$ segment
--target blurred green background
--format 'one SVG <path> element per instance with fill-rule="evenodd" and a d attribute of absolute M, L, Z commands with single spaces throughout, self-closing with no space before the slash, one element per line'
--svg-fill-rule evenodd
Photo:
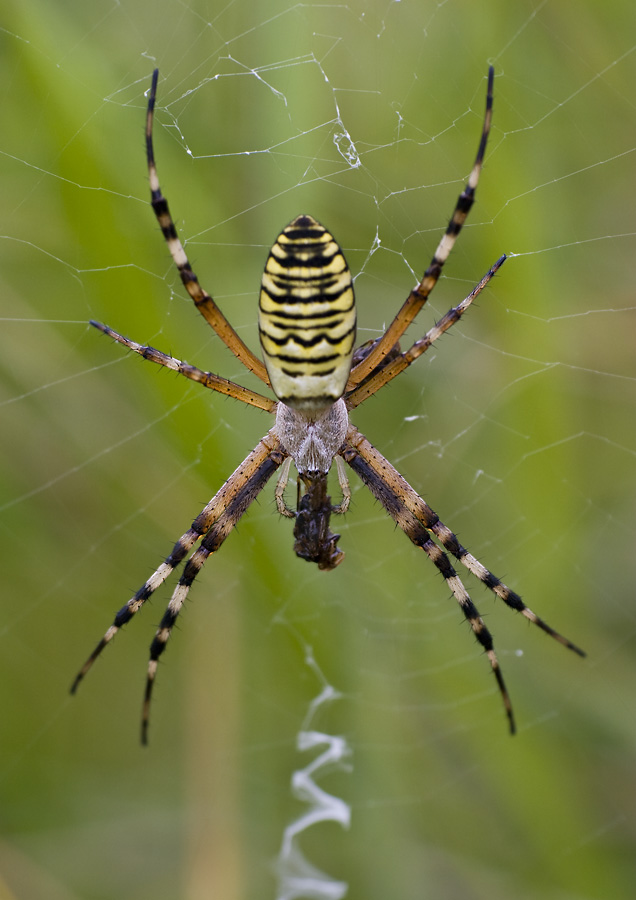
<path fill-rule="evenodd" d="M 5 3 L 0 42 L 2 223 L 1 326 L 2 693 L 0 899 L 146 900 L 277 897 L 275 867 L 285 828 L 307 809 L 290 791 L 291 775 L 318 755 L 295 749 L 303 727 L 345 737 L 352 755 L 318 782 L 352 807 L 352 825 L 318 824 L 300 839 L 307 860 L 347 885 L 352 898 L 632 898 L 635 890 L 635 428 L 634 213 L 636 14 L 631 2 L 460 2 L 340 3 L 64 2 Z M 278 519 L 269 488 L 200 577 L 159 671 L 149 749 L 138 745 L 138 722 L 148 645 L 172 585 L 167 585 L 107 651 L 73 700 L 67 694 L 72 677 L 120 607 L 162 559 L 204 504 L 270 425 L 267 415 L 210 393 L 125 353 L 86 325 L 90 317 L 198 365 L 255 387 L 185 298 L 148 204 L 143 139 L 144 97 L 154 65 L 161 67 L 155 141 L 160 178 L 195 269 L 246 341 L 256 349 L 255 303 L 266 252 L 284 223 L 305 211 L 334 231 L 356 276 L 361 341 L 377 335 L 426 266 L 472 162 L 478 139 L 489 61 L 497 71 L 494 127 L 475 210 L 413 339 L 464 295 L 503 251 L 512 256 L 474 310 L 409 372 L 355 415 L 358 424 L 482 561 L 521 592 L 531 607 L 590 653 L 583 662 L 551 642 L 466 578 L 494 636 L 516 710 L 520 734 L 510 739 L 493 680 L 442 579 L 356 483 L 350 515 L 338 527 L 347 560 L 329 575 L 293 557 L 290 523 Z M 311 703 L 327 685 L 340 696 L 312 712 Z"/>

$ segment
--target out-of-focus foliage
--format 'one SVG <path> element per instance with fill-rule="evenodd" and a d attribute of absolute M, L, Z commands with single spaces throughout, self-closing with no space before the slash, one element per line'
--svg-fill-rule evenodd
<path fill-rule="evenodd" d="M 0 364 L 2 376 L 2 691 L 0 895 L 38 900 L 154 900 L 275 897 L 273 866 L 285 828 L 303 809 L 290 792 L 291 773 L 309 760 L 294 745 L 322 683 L 306 660 L 309 647 L 325 680 L 343 695 L 309 724 L 349 741 L 352 769 L 325 776 L 320 784 L 352 805 L 351 830 L 316 825 L 303 844 L 307 857 L 367 900 L 422 898 L 628 898 L 634 894 L 634 489 L 635 485 L 633 209 L 636 59 L 633 3 L 475 3 L 219 4 L 207 2 L 50 3 L 20 0 L 4 11 L 0 47 L 2 229 Z M 149 750 L 138 747 L 138 720 L 148 643 L 170 592 L 168 585 L 111 646 L 73 700 L 66 696 L 72 677 L 114 615 L 267 428 L 268 418 L 124 354 L 86 324 L 91 317 L 207 369 L 254 386 L 186 300 L 149 207 L 143 145 L 144 97 L 154 65 L 161 67 L 156 134 L 158 173 L 196 270 L 247 342 L 256 347 L 256 295 L 269 243 L 295 214 L 312 213 L 336 234 L 356 275 L 361 340 L 378 335 L 428 262 L 475 154 L 489 61 L 496 69 L 495 120 L 477 205 L 414 338 L 467 292 L 502 251 L 512 256 L 474 310 L 417 365 L 355 415 L 356 421 L 484 563 L 522 593 L 531 607 L 590 652 L 583 662 L 542 636 L 466 579 L 496 639 L 521 731 L 510 739 L 493 681 L 441 578 L 357 484 L 347 521 L 337 523 L 347 560 L 326 575 L 293 557 L 290 523 L 280 520 L 267 490 L 198 582 L 159 672 Z"/>

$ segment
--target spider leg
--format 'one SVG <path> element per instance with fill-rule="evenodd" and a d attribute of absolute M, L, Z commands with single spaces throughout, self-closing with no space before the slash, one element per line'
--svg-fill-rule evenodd
<path fill-rule="evenodd" d="M 274 472 L 284 462 L 285 456 L 283 452 L 270 450 L 264 459 L 247 481 L 240 480 L 232 491 L 223 509 L 208 530 L 200 545 L 188 560 L 163 616 L 151 645 L 141 723 L 141 740 L 144 745 L 147 741 L 151 697 L 157 670 L 158 660 L 165 649 L 173 627 L 195 579 L 209 557 L 217 551 Z"/>
<path fill-rule="evenodd" d="M 503 601 L 507 606 L 523 615 L 531 622 L 560 643 L 580 656 L 585 657 L 587 653 L 555 630 L 529 608 L 518 594 L 511 589 L 491 572 L 461 545 L 456 536 L 447 526 L 442 523 L 430 507 L 417 495 L 422 509 L 421 516 L 427 516 L 432 515 L 432 524 L 428 526 L 445 548 L 487 587 Z"/>
<path fill-rule="evenodd" d="M 427 351 L 432 344 L 454 325 L 455 325 L 503 264 L 507 258 L 504 254 L 488 271 L 467 297 L 459 304 L 448 311 L 422 338 L 417 341 L 406 351 L 402 353 L 395 353 L 384 358 L 386 365 L 382 365 L 346 397 L 347 408 L 351 409 L 361 404 L 408 367 L 420 356 Z"/>
<path fill-rule="evenodd" d="M 491 65 L 488 72 L 488 82 L 485 115 L 478 149 L 474 164 L 465 187 L 459 197 L 447 228 L 421 281 L 412 291 L 391 324 L 372 350 L 351 372 L 346 390 L 351 391 L 372 371 L 377 367 L 396 344 L 422 308 L 439 279 L 442 269 L 452 250 L 474 202 L 475 194 L 481 171 L 492 118 L 494 70 Z"/>
<path fill-rule="evenodd" d="M 271 413 L 275 410 L 277 402 L 256 392 L 251 391 L 236 383 L 210 372 L 204 372 L 196 367 L 175 358 L 147 345 L 142 345 L 123 336 L 106 325 L 90 319 L 90 324 L 97 329 L 141 356 L 145 359 L 170 369 L 206 387 L 233 398 Z"/>
<path fill-rule="evenodd" d="M 474 575 L 510 607 L 520 612 L 540 628 L 561 643 L 581 656 L 585 655 L 583 651 L 548 625 L 526 606 L 519 595 L 510 589 L 463 548 L 455 535 L 397 471 L 354 426 L 350 426 L 344 446 L 340 452 L 342 456 L 416 546 L 420 546 L 436 566 L 446 580 L 479 642 L 484 648 L 494 671 L 512 732 L 515 728 L 511 704 L 503 679 L 490 634 L 446 554 L 430 538 L 431 534 Z"/>
<path fill-rule="evenodd" d="M 351 498 L 351 490 L 342 458 L 338 454 L 335 459 L 339 484 L 342 496 L 341 502 L 332 508 L 332 513 L 337 514 L 345 514 L 349 509 Z"/>
<path fill-rule="evenodd" d="M 204 541 L 188 562 L 153 642 L 154 665 L 167 640 L 178 611 L 175 607 L 175 598 L 180 599 L 179 608 L 206 557 L 218 548 L 285 457 L 278 440 L 273 433 L 269 432 L 236 470 L 196 518 L 191 527 L 175 544 L 171 553 L 129 601 L 117 613 L 113 622 L 84 664 L 72 684 L 71 693 L 75 692 L 96 659 L 121 628 L 125 625 L 170 575 L 176 566 L 181 563 L 196 543 L 203 537 Z M 145 702 L 145 722 L 147 727 L 147 711 Z M 205 548 L 202 556 L 196 556 Z M 161 646 L 157 653 L 157 641 Z"/>
<path fill-rule="evenodd" d="M 285 460 L 281 468 L 275 491 L 275 502 L 280 515 L 290 518 L 295 518 L 296 511 L 289 507 L 285 500 L 284 495 L 289 479 L 289 473 L 292 461 L 292 458 L 288 456 Z"/>
<path fill-rule="evenodd" d="M 146 140 L 147 158 L 151 196 L 151 204 L 183 284 L 199 311 L 221 339 L 237 358 L 264 383 L 269 385 L 269 379 L 263 362 L 253 354 L 237 334 L 211 297 L 201 286 L 193 270 L 180 240 L 166 200 L 161 191 L 154 157 L 153 138 L 152 134 L 157 85 L 159 72 L 156 68 L 153 73 L 147 108 L 146 127 Z"/>

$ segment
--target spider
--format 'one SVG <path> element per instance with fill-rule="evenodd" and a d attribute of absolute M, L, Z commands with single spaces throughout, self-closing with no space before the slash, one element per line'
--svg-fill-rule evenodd
<path fill-rule="evenodd" d="M 72 694 L 105 647 L 191 552 L 151 644 L 141 722 L 141 740 L 147 744 L 151 696 L 159 660 L 193 582 L 209 556 L 216 552 L 271 477 L 280 470 L 274 497 L 279 514 L 294 520 L 295 554 L 325 570 L 333 570 L 345 556 L 337 546 L 339 535 L 330 532 L 330 515 L 346 513 L 350 499 L 345 462 L 358 476 L 412 542 L 423 551 L 441 573 L 488 658 L 500 692 L 511 733 L 516 732 L 513 710 L 490 634 L 450 560 L 453 556 L 507 605 L 578 655 L 586 654 L 531 611 L 521 598 L 467 551 L 440 518 L 349 419 L 349 413 L 400 374 L 459 320 L 505 261 L 505 254 L 493 265 L 467 297 L 449 311 L 405 352 L 398 342 L 430 296 L 472 206 L 482 166 L 492 118 L 494 70 L 489 67 L 485 115 L 475 162 L 446 229 L 420 283 L 413 289 L 382 337 L 354 349 L 356 318 L 352 278 L 341 249 L 330 233 L 310 215 L 299 215 L 279 235 L 268 256 L 261 284 L 258 319 L 264 363 L 246 346 L 194 274 L 161 191 L 155 163 L 152 131 L 159 70 L 153 73 L 146 114 L 146 146 L 152 207 L 184 286 L 201 314 L 241 363 L 275 393 L 277 401 L 127 338 L 107 326 L 91 320 L 91 325 L 139 355 L 214 390 L 274 415 L 275 424 L 223 485 L 177 542 L 166 559 L 122 608 L 73 681 Z M 296 509 L 290 508 L 283 497 L 292 460 L 298 472 Z M 327 493 L 327 474 L 335 461 L 342 498 L 335 506 Z"/>

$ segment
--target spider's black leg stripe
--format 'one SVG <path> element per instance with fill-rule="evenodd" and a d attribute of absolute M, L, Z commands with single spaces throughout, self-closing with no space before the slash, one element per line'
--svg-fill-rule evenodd
<path fill-rule="evenodd" d="M 174 625 L 195 579 L 209 556 L 216 552 L 250 505 L 285 459 L 285 455 L 277 449 L 273 449 L 261 462 L 237 491 L 231 493 L 222 511 L 207 531 L 200 545 L 187 562 L 151 644 L 142 714 L 141 735 L 143 744 L 147 743 L 147 738 L 151 697 L 157 670 L 158 660 L 165 648 Z"/>
<path fill-rule="evenodd" d="M 407 507 L 399 493 L 385 478 L 385 473 L 378 472 L 358 451 L 348 440 L 341 455 L 380 502 L 398 525 L 415 545 L 421 548 L 441 573 L 458 603 L 476 638 L 485 651 L 495 675 L 508 720 L 511 733 L 515 733 L 515 723 L 511 702 L 494 648 L 492 637 L 448 557 L 431 539 L 425 525 L 417 519 Z M 398 474 L 389 463 L 385 461 L 388 468 Z"/>

